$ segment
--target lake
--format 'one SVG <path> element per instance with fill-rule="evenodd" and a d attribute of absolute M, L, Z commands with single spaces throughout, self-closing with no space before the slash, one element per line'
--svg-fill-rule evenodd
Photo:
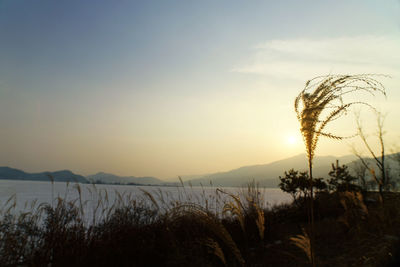
<path fill-rule="evenodd" d="M 243 198 L 247 188 L 222 187 L 218 189 L 214 187 L 193 187 L 187 186 L 183 187 L 153 186 L 106 185 L 102 184 L 93 185 L 89 184 L 76 184 L 61 182 L 33 181 L 11 180 L 0 180 L 0 208 L 4 211 L 8 207 L 13 206 L 12 213 L 18 213 L 31 210 L 35 205 L 36 207 L 41 203 L 47 203 L 51 205 L 56 205 L 58 197 L 69 201 L 76 200 L 84 204 L 85 216 L 87 220 L 95 214 L 97 218 L 98 216 L 95 211 L 96 206 L 100 199 L 103 206 L 110 206 L 119 201 L 120 203 L 134 200 L 147 202 L 148 205 L 154 201 L 162 208 L 167 209 L 179 203 L 189 202 L 198 204 L 211 210 L 220 211 L 224 203 L 232 199 L 227 193 L 241 196 Z M 283 192 L 279 189 L 275 188 L 261 188 L 260 193 L 260 198 L 264 207 L 268 207 L 273 205 L 290 202 L 291 198 L 289 194 Z"/>

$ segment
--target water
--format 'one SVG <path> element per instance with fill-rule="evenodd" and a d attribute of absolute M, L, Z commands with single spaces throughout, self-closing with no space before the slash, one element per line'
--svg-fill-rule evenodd
<path fill-rule="evenodd" d="M 13 214 L 32 210 L 33 204 L 47 203 L 51 205 L 56 205 L 58 197 L 68 200 L 80 200 L 84 205 L 84 212 L 87 220 L 95 214 L 95 207 L 99 199 L 106 200 L 103 204 L 110 206 L 119 199 L 137 199 L 151 204 L 151 200 L 143 191 L 149 192 L 153 196 L 155 201 L 163 208 L 167 209 L 177 203 L 189 202 L 198 204 L 211 210 L 217 211 L 221 209 L 225 201 L 230 198 L 227 194 L 223 193 L 212 187 L 190 187 L 146 186 L 106 185 L 74 184 L 70 184 L 63 182 L 32 181 L 10 180 L 0 180 L 0 206 L 3 210 L 11 205 L 15 205 L 12 210 Z M 259 191 L 262 195 L 264 207 L 290 202 L 292 198 L 288 194 L 283 192 L 279 189 L 271 188 L 263 188 Z M 247 189 L 242 188 L 224 187 L 221 190 L 228 193 L 237 195 Z"/>

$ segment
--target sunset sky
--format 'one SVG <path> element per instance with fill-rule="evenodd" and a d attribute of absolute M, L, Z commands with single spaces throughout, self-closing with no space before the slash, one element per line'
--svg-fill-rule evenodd
<path fill-rule="evenodd" d="M 378 78 L 387 88 L 387 97 L 364 98 L 386 114 L 385 128 L 388 152 L 398 149 L 395 145 L 400 139 L 400 1 L 237 1 L 233 0 L 131 1 L 126 0 L 106 1 L 67 0 L 63 1 L 0 0 L 0 166 L 8 166 L 33 172 L 66 169 L 85 175 L 103 171 L 120 175 L 151 176 L 167 179 L 175 178 L 179 175 L 200 174 L 229 170 L 246 165 L 262 164 L 303 153 L 304 149 L 292 103 L 308 79 L 319 75 L 373 73 L 387 74 L 392 78 Z M 350 145 L 360 142 L 355 138 L 343 142 L 322 140 L 316 152 L 321 155 L 351 155 Z M 350 116 L 330 128 L 335 133 L 349 135 L 355 132 L 354 118 Z M 373 114 L 366 109 L 362 122 L 372 138 L 375 130 Z"/>

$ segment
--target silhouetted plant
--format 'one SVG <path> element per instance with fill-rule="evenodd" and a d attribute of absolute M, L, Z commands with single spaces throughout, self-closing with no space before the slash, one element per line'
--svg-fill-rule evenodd
<path fill-rule="evenodd" d="M 373 75 L 361 74 L 359 75 L 330 75 L 317 77 L 306 82 L 305 87 L 295 99 L 294 108 L 300 123 L 300 129 L 305 143 L 308 160 L 309 173 L 311 181 L 310 186 L 311 198 L 310 196 L 311 240 L 311 261 L 313 266 L 315 266 L 315 261 L 313 248 L 314 238 L 314 222 L 313 199 L 313 180 L 312 165 L 319 138 L 321 136 L 339 140 L 345 138 L 325 131 L 326 126 L 332 121 L 337 119 L 346 114 L 349 108 L 355 104 L 363 104 L 372 107 L 370 104 L 363 102 L 344 102 L 344 98 L 347 94 L 359 92 L 364 92 L 372 94 L 379 92 L 385 95 L 385 89 L 383 85 L 375 79 Z"/>
<path fill-rule="evenodd" d="M 191 202 L 176 202 L 164 210 L 160 197 L 151 192 L 143 191 L 142 198 L 134 199 L 128 194 L 115 195 L 116 201 L 100 202 L 106 205 L 105 210 L 100 208 L 100 213 L 106 213 L 91 224 L 86 224 L 81 216 L 81 206 L 87 213 L 86 204 L 59 198 L 55 200 L 54 205 L 43 204 L 29 212 L 13 215 L 9 213 L 10 209 L 5 207 L 6 214 L 0 213 L 0 266 L 184 266 L 188 265 L 195 266 L 295 266 L 302 265 L 302 253 L 307 254 L 307 262 L 311 262 L 311 242 L 310 233 L 304 230 L 300 232 L 299 223 L 306 220 L 307 212 L 297 206 L 286 203 L 265 209 L 261 207 L 264 199 L 253 182 L 243 195 L 232 195 L 222 201 L 232 201 L 237 207 L 236 213 L 241 214 L 245 228 L 245 237 L 237 215 L 229 211 L 224 215 L 208 209 L 205 203 L 201 205 Z M 324 217 L 317 226 L 319 238 L 332 238 L 322 245 L 321 258 L 325 266 L 353 266 L 354 259 L 360 257 L 350 253 L 343 255 L 336 248 L 346 238 L 347 248 L 355 243 L 347 242 L 351 236 L 342 232 L 343 224 L 351 231 L 356 228 L 363 234 L 371 235 L 371 226 L 383 232 L 382 221 L 375 215 L 376 209 L 367 210 L 363 202 L 362 195 L 357 192 L 346 192 L 337 194 L 322 194 L 317 198 L 319 219 L 321 216 L 321 208 L 328 209 L 329 217 Z M 397 229 L 400 221 L 400 197 L 393 195 L 392 207 L 383 213 L 385 224 L 390 226 L 389 230 Z M 319 179 L 315 179 L 313 185 L 316 190 Z M 292 249 L 291 242 L 302 250 Z M 306 194 L 310 194 L 307 184 L 304 188 Z M 15 206 L 11 197 L 8 205 Z M 339 212 L 335 214 L 335 207 L 339 206 Z M 97 193 L 94 186 L 91 193 Z M 336 264 L 339 257 L 342 264 Z M 361 235 L 357 235 L 357 244 Z M 381 263 L 371 266 L 383 266 Z M 371 218 L 377 221 L 370 223 Z M 361 251 L 367 247 L 362 245 Z M 169 202 L 166 195 L 165 203 Z M 106 194 L 98 196 L 105 198 Z M 339 224 L 340 229 L 334 227 Z M 373 235 L 372 242 L 376 239 Z"/>
<path fill-rule="evenodd" d="M 305 199 L 310 196 L 310 186 L 311 180 L 307 172 L 303 172 L 295 171 L 294 169 L 290 169 L 287 173 L 285 170 L 284 177 L 279 176 L 280 182 L 279 186 L 282 191 L 289 193 L 292 197 L 294 202 L 297 204 L 300 199 Z M 322 178 L 314 179 L 313 186 L 314 189 L 320 191 L 324 190 L 328 187 L 325 182 Z"/>
<path fill-rule="evenodd" d="M 280 181 L 279 186 L 281 190 L 287 193 L 289 193 L 292 197 L 294 202 L 297 203 L 297 200 L 301 197 L 305 197 L 306 193 L 305 190 L 308 185 L 305 185 L 304 181 L 307 174 L 306 172 L 302 172 L 296 171 L 293 169 L 288 170 L 290 171 L 285 171 L 284 176 L 284 177 L 279 176 Z"/>
<path fill-rule="evenodd" d="M 380 150 L 380 155 L 376 154 L 372 148 L 365 134 L 361 123 L 359 114 L 357 114 L 357 126 L 358 134 L 362 141 L 365 146 L 372 157 L 378 169 L 379 174 L 376 173 L 375 169 L 368 164 L 368 163 L 354 147 L 353 149 L 354 154 L 358 157 L 360 161 L 369 171 L 373 179 L 377 183 L 380 195 L 380 199 L 383 203 L 383 190 L 388 190 L 390 187 L 390 178 L 385 161 L 385 153 L 384 132 L 383 128 L 384 122 L 384 117 L 381 113 L 376 111 L 377 128 L 377 137 L 379 142 Z"/>
<path fill-rule="evenodd" d="M 355 181 L 357 181 L 357 177 L 352 176 L 349 172 L 347 166 L 345 165 L 340 166 L 338 161 L 337 159 L 336 164 L 332 164 L 332 169 L 329 173 L 330 178 L 331 177 L 328 181 L 329 187 L 330 190 L 340 192 L 350 191 L 351 192 L 357 191 L 361 191 L 361 187 L 355 184 Z"/>
<path fill-rule="evenodd" d="M 221 222 L 218 217 L 203 208 L 199 205 L 191 203 L 189 204 L 182 204 L 171 210 L 168 215 L 168 219 L 175 225 L 175 222 L 187 217 L 188 216 L 196 221 L 197 224 L 202 226 L 205 231 L 212 235 L 219 246 L 221 245 L 227 248 L 227 251 L 230 252 L 240 266 L 245 266 L 245 262 L 239 249 L 233 239 L 231 235 L 224 226 Z M 210 246 L 209 242 L 207 242 L 203 245 Z"/>
<path fill-rule="evenodd" d="M 244 187 L 241 193 L 237 195 L 218 189 L 216 190 L 230 197 L 231 201 L 226 201 L 222 211 L 225 218 L 236 219 L 238 222 L 242 231 L 242 235 L 246 249 L 248 248 L 248 243 L 256 240 L 261 242 L 264 240 L 265 226 L 265 218 L 263 206 L 264 200 L 258 184 L 253 181 L 248 184 L 246 191 Z"/>
<path fill-rule="evenodd" d="M 313 263 L 312 255 L 311 242 L 311 241 L 307 233 L 303 228 L 302 230 L 302 234 L 296 235 L 295 237 L 291 237 L 290 239 L 293 245 L 297 246 L 299 248 L 306 254 L 307 258 L 310 263 Z"/>
<path fill-rule="evenodd" d="M 339 192 L 340 202 L 344 210 L 344 213 L 337 220 L 343 223 L 349 228 L 357 226 L 359 221 L 365 219 L 368 214 L 368 210 L 365 204 L 363 199 L 363 195 L 359 192 L 355 191 L 352 192 L 348 191 Z"/>

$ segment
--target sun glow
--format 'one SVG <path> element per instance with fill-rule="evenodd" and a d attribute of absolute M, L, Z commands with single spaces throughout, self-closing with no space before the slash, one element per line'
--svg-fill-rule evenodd
<path fill-rule="evenodd" d="M 295 136 L 289 136 L 287 140 L 288 144 L 294 145 L 296 142 L 297 141 Z"/>
<path fill-rule="evenodd" d="M 291 134 L 287 134 L 285 139 L 285 143 L 289 146 L 296 146 L 300 144 L 301 139 L 299 135 L 297 134 L 293 134 L 293 133 Z"/>

